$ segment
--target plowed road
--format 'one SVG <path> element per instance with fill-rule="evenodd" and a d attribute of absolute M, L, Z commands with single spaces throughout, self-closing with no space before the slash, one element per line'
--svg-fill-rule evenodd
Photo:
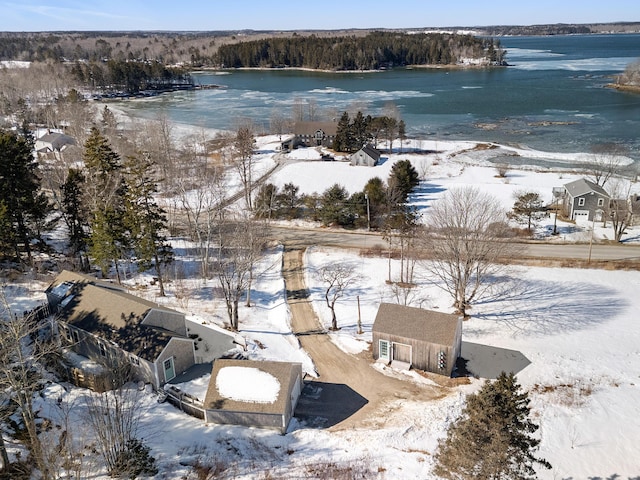
<path fill-rule="evenodd" d="M 270 229 L 273 236 L 289 246 L 303 248 L 308 246 L 317 245 L 351 248 L 368 249 L 378 246 L 385 249 L 386 243 L 379 233 L 347 232 L 341 230 L 290 228 L 271 226 Z M 521 244 L 520 257 L 525 258 L 542 258 L 588 260 L 590 247 L 588 243 L 577 244 L 571 243 L 541 243 L 529 242 Z M 591 260 L 617 260 L 640 261 L 640 245 L 610 244 L 602 244 L 594 243 L 591 247 Z"/>

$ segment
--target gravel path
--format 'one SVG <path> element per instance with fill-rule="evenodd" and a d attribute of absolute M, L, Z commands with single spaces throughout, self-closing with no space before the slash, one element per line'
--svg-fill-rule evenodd
<path fill-rule="evenodd" d="M 312 359 L 320 378 L 313 384 L 316 390 L 326 391 L 327 395 L 322 398 L 302 416 L 315 416 L 326 418 L 326 425 L 334 429 L 343 429 L 375 426 L 384 424 L 390 407 L 389 402 L 400 399 L 422 400 L 426 401 L 441 397 L 447 393 L 447 388 L 421 385 L 387 376 L 371 367 L 372 358 L 370 352 L 366 351 L 359 355 L 351 355 L 339 349 L 330 339 L 321 325 L 309 301 L 303 271 L 303 249 L 285 249 L 283 265 L 283 273 L 287 290 L 287 298 L 291 311 L 293 332 L 297 335 L 302 346 Z M 380 415 L 381 409 L 385 409 L 385 415 Z"/>

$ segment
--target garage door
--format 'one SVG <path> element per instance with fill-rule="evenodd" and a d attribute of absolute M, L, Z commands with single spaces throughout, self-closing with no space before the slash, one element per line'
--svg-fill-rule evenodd
<path fill-rule="evenodd" d="M 588 221 L 589 219 L 589 211 L 587 210 L 577 210 L 575 211 L 574 212 L 573 219 L 578 222 L 583 221 Z"/>
<path fill-rule="evenodd" d="M 411 347 L 412 346 L 398 343 L 393 343 L 393 360 L 411 364 Z"/>

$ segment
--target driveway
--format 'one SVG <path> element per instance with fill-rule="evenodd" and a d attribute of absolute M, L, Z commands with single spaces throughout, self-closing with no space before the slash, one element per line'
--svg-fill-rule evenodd
<path fill-rule="evenodd" d="M 380 415 L 380 410 L 388 406 L 389 402 L 397 400 L 427 401 L 440 398 L 447 393 L 447 389 L 417 384 L 384 375 L 370 366 L 373 360 L 369 351 L 357 356 L 349 354 L 339 349 L 332 341 L 320 323 L 310 303 L 303 273 L 303 249 L 285 249 L 283 271 L 287 292 L 287 299 L 292 315 L 292 331 L 297 335 L 302 348 L 312 357 L 319 378 L 307 386 L 296 413 L 296 417 L 310 426 L 335 429 L 346 429 L 381 425 L 385 424 L 386 415 Z"/>

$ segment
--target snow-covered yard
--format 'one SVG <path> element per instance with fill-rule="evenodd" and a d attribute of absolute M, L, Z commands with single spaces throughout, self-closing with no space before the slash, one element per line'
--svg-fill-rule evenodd
<path fill-rule="evenodd" d="M 530 392 L 534 418 L 541 426 L 541 456 L 551 462 L 554 470 L 541 472 L 542 479 L 640 477 L 640 379 L 639 272 L 537 267 L 515 267 L 474 305 L 463 327 L 463 340 L 520 351 L 532 363 L 518 374 L 519 382 Z M 306 465 L 325 462 L 368 466 L 369 478 L 400 479 L 425 479 L 432 478 L 432 460 L 437 441 L 462 409 L 465 395 L 480 387 L 482 380 L 472 379 L 471 385 L 443 388 L 443 398 L 429 403 L 390 399 L 383 412 L 371 420 L 371 428 L 345 431 L 312 430 L 293 421 L 288 434 L 231 426 L 208 426 L 166 403 L 158 403 L 155 394 L 141 393 L 141 434 L 158 460 L 160 471 L 158 478 L 183 478 L 196 460 L 233 465 L 233 479 L 300 478 L 309 471 Z M 338 181 L 351 192 L 360 190 L 371 176 L 386 179 L 395 160 L 408 158 L 426 177 L 410 200 L 423 209 L 453 186 L 472 184 L 497 196 L 507 210 L 513 205 L 515 192 L 532 188 L 550 202 L 552 188 L 578 178 L 578 173 L 511 168 L 504 179 L 496 176 L 496 168 L 486 162 L 487 150 L 473 150 L 475 144 L 417 141 L 410 146 L 440 153 L 393 153 L 378 167 L 353 167 L 343 162 L 304 161 L 285 165 L 271 181 L 280 186 L 290 181 L 300 186 L 301 193 L 321 192 Z M 363 257 L 354 252 L 314 247 L 306 252 L 307 284 L 318 317 L 328 326 L 331 317 L 322 297 L 322 285 L 314 272 L 327 263 L 352 263 L 360 278 L 339 302 L 336 309 L 341 330 L 330 335 L 347 353 L 367 350 L 376 309 L 381 301 L 395 301 L 394 294 L 386 283 L 388 259 Z M 258 266 L 251 307 L 240 307 L 240 334 L 246 338 L 248 358 L 259 360 L 280 360 L 301 362 L 306 373 L 314 373 L 312 361 L 292 334 L 281 269 L 282 247 L 269 249 Z M 137 293 L 198 318 L 203 322 L 221 325 L 226 321 L 223 301 L 216 295 L 216 281 L 188 278 L 167 284 L 167 298 L 159 299 L 149 277 L 141 275 L 127 281 Z M 79 442 L 91 438 L 84 421 L 86 390 L 51 383 L 37 399 L 39 414 L 60 425 L 67 407 Z M 419 266 L 416 275 L 418 286 L 411 295 L 412 304 L 451 313 L 451 300 Z M 44 298 L 45 283 L 25 280 L 6 290 L 17 312 Z M 560 222 L 560 240 L 588 240 L 591 225 L 581 226 Z M 277 142 L 273 137 L 258 144 L 263 172 L 272 165 Z M 180 386 L 202 399 L 208 378 L 203 378 Z M 548 239 L 553 217 L 540 223 L 537 235 Z M 595 223 L 595 238 L 611 237 L 611 230 Z M 364 334 L 357 334 L 358 296 Z M 103 470 L 96 465 L 90 478 L 107 478 Z M 628 232 L 627 241 L 638 241 L 638 227 Z M 177 250 L 178 261 L 193 262 Z M 556 160 L 581 160 L 577 155 Z"/>

